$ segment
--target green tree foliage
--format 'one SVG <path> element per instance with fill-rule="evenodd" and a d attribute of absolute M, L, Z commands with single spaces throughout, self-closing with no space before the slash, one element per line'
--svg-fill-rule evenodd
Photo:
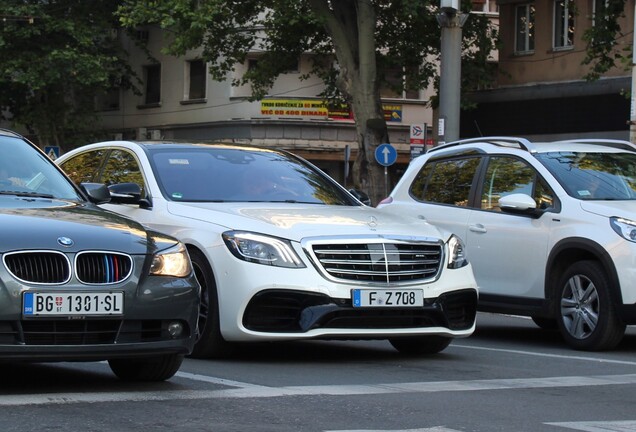
<path fill-rule="evenodd" d="M 622 46 L 618 43 L 618 38 L 626 36 L 619 23 L 620 19 L 625 18 L 625 0 L 598 0 L 593 19 L 593 25 L 584 32 L 583 39 L 587 43 L 586 54 L 582 64 L 591 65 L 590 70 L 584 77 L 589 80 L 596 80 L 610 70 L 620 65 L 626 68 L 631 65 L 632 45 Z"/>
<path fill-rule="evenodd" d="M 114 13 L 120 2 L 111 0 L 0 0 L 0 108 L 0 112 L 16 127 L 26 128 L 41 145 L 59 145 L 65 148 L 72 147 L 72 142 L 90 138 L 95 131 L 94 95 L 114 87 L 131 87 L 131 73 L 117 39 L 112 31 L 119 26 Z"/>
<path fill-rule="evenodd" d="M 441 31 L 436 19 L 439 1 L 421 0 L 165 0 L 144 1 L 127 0 L 120 11 L 122 23 L 129 28 L 152 23 L 170 32 L 173 41 L 166 49 L 167 54 L 182 55 L 191 49 L 203 47 L 203 58 L 210 63 L 210 74 L 217 80 L 224 80 L 236 65 L 245 61 L 249 53 L 259 52 L 260 56 L 257 65 L 235 81 L 234 85 L 251 84 L 253 91 L 253 99 L 258 100 L 265 96 L 278 75 L 296 63 L 302 53 L 313 53 L 314 72 L 327 83 L 327 90 L 319 96 L 349 102 L 355 117 L 358 140 L 358 152 L 353 171 L 355 186 L 369 192 L 374 203 L 384 194 L 384 180 L 381 167 L 374 160 L 375 147 L 389 140 L 381 104 L 380 86 L 388 86 L 397 91 L 423 89 L 433 80 L 437 72 Z M 469 18 L 466 28 L 467 40 L 472 42 L 466 56 L 474 62 L 481 62 L 483 72 L 479 82 L 492 77 L 485 68 L 486 58 L 493 46 L 494 31 L 482 15 Z M 388 80 L 400 71 L 401 80 Z"/>

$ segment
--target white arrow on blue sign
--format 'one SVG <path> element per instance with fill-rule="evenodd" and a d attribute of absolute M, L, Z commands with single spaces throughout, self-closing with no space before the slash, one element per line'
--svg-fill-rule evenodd
<path fill-rule="evenodd" d="M 395 148 L 391 144 L 385 143 L 386 144 L 381 144 L 376 148 L 375 155 L 376 160 L 380 165 L 385 166 L 389 166 L 395 163 L 397 159 L 397 152 Z"/>

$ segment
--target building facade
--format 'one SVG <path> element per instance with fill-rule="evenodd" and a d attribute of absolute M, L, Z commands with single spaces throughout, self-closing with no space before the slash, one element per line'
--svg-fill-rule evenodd
<path fill-rule="evenodd" d="M 230 84 L 239 77 L 258 59 L 258 52 L 252 55 L 222 82 L 212 80 L 198 51 L 192 51 L 183 57 L 174 57 L 160 53 L 166 42 L 160 28 L 150 27 L 138 31 L 137 38 L 147 42 L 147 48 L 156 61 L 150 60 L 144 51 L 131 40 L 124 38 L 133 68 L 142 79 L 142 94 L 116 91 L 99 99 L 98 107 L 103 129 L 113 138 L 137 139 L 230 140 L 287 149 L 313 162 L 345 185 L 345 162 L 354 160 L 357 150 L 357 142 L 353 116 L 347 107 L 327 107 L 319 96 L 324 89 L 324 83 L 318 78 L 300 79 L 311 70 L 310 54 L 301 56 L 296 66 L 278 78 L 266 98 L 260 101 L 250 101 L 251 91 L 250 86 L 236 87 Z M 383 105 L 388 128 L 390 144 L 396 148 L 398 155 L 397 162 L 388 168 L 389 183 L 394 184 L 412 157 L 412 150 L 422 151 L 423 146 L 411 147 L 411 141 L 432 145 L 434 114 L 429 102 L 434 92 L 433 87 L 415 92 L 396 94 L 388 89 L 382 89 Z M 476 13 L 485 13 L 495 19 L 497 6 L 494 0 L 481 0 L 474 3 Z M 421 133 L 417 140 L 412 140 L 412 126 Z M 395 78 L 400 79 L 402 73 L 397 73 Z"/>
<path fill-rule="evenodd" d="M 597 10 L 605 4 L 603 0 L 499 0 L 499 9 L 501 44 L 499 52 L 499 72 L 495 88 L 474 93 L 470 97 L 477 105 L 476 109 L 461 112 L 461 136 L 465 138 L 489 135 L 512 135 L 535 139 L 553 139 L 591 136 L 620 139 L 629 139 L 631 68 L 616 67 L 592 82 L 584 78 L 591 67 L 583 64 L 586 54 L 585 32 L 598 20 Z M 621 32 L 615 39 L 617 51 L 629 50 L 633 43 L 634 0 L 626 0 L 625 5 L 625 16 L 620 18 Z"/>

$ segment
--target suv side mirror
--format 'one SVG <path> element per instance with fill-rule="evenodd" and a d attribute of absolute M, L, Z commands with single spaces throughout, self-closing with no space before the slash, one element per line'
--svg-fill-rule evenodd
<path fill-rule="evenodd" d="M 356 189 L 349 189 L 349 191 L 353 196 L 364 204 L 368 206 L 372 205 L 371 204 L 371 201 L 369 195 L 364 192 L 360 191 Z"/>
<path fill-rule="evenodd" d="M 536 203 L 533 198 L 526 194 L 521 193 L 517 193 L 504 196 L 499 199 L 499 205 L 502 211 L 514 213 L 521 213 L 534 214 L 536 211 Z"/>

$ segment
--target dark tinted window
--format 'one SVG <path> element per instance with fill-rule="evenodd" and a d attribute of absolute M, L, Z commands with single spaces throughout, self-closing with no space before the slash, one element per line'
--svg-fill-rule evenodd
<path fill-rule="evenodd" d="M 68 160 L 61 165 L 62 168 L 73 181 L 78 185 L 83 182 L 95 182 L 105 153 L 105 150 L 99 150 L 82 153 Z"/>
<path fill-rule="evenodd" d="M 347 205 L 357 205 L 356 201 L 334 181 L 308 163 L 291 155 L 277 151 L 233 146 L 202 146 L 197 147 L 169 148 L 150 148 L 150 155 L 155 175 L 166 198 L 175 201 L 191 201 L 208 202 L 229 201 L 264 202 L 298 202 L 316 204 Z"/>
<path fill-rule="evenodd" d="M 478 166 L 481 158 L 474 157 L 466 158 L 441 161 L 434 162 L 426 164 L 417 176 L 411 187 L 411 195 L 416 199 L 422 201 L 431 202 L 461 206 L 468 206 L 470 193 Z"/>

